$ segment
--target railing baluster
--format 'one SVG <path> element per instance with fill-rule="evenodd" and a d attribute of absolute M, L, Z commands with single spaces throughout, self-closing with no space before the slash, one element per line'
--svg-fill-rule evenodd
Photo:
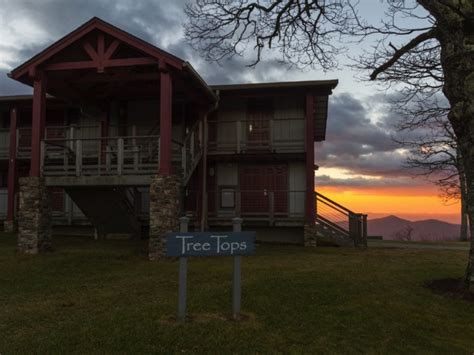
<path fill-rule="evenodd" d="M 42 176 L 44 171 L 45 157 L 45 150 L 46 148 L 44 140 L 43 139 L 40 143 L 40 171 Z"/>
<path fill-rule="evenodd" d="M 79 139 L 77 139 L 76 142 L 76 176 L 81 176 L 82 168 L 82 141 Z"/>
<path fill-rule="evenodd" d="M 102 156 L 102 139 L 101 139 L 99 140 L 98 141 L 98 171 L 98 175 L 101 175 Z"/>
<path fill-rule="evenodd" d="M 124 142 L 123 138 L 118 138 L 117 141 L 117 173 L 119 176 L 123 174 L 124 154 Z"/>
<path fill-rule="evenodd" d="M 195 141 L 195 136 L 194 138 L 195 131 L 193 130 L 190 137 L 190 148 L 191 162 L 195 161 L 194 160 L 195 150 L 195 145 L 194 147 Z"/>
<path fill-rule="evenodd" d="M 186 140 L 182 148 L 182 163 L 183 177 L 187 176 L 186 175 L 186 166 L 187 168 L 186 159 Z"/>

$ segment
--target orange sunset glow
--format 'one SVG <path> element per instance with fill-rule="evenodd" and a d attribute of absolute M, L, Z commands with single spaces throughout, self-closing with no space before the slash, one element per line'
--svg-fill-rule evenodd
<path fill-rule="evenodd" d="M 438 192 L 435 187 L 427 186 L 423 188 L 392 187 L 378 188 L 368 187 L 322 186 L 317 186 L 317 191 L 321 193 L 354 211 L 368 214 L 370 219 L 393 215 L 410 220 L 437 219 L 452 223 L 460 223 L 460 206 L 459 202 L 452 202 L 446 203 L 439 197 Z"/>

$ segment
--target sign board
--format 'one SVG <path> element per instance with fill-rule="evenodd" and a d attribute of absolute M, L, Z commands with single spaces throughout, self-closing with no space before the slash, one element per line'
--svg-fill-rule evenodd
<path fill-rule="evenodd" d="M 174 257 L 197 256 L 236 256 L 253 254 L 255 250 L 255 232 L 174 232 L 167 234 L 166 245 L 166 256 Z"/>

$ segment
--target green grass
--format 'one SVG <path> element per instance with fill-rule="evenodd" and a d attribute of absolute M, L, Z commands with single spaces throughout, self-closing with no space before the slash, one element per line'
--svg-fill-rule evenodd
<path fill-rule="evenodd" d="M 195 320 L 184 325 L 170 321 L 176 311 L 178 262 L 148 262 L 139 253 L 140 247 L 126 241 L 98 241 L 68 237 L 55 239 L 56 252 L 38 256 L 15 255 L 15 240 L 13 236 L 0 235 L 0 353 L 183 353 L 381 353 L 472 353 L 474 349 L 474 304 L 437 295 L 421 286 L 426 280 L 462 276 L 468 253 L 461 251 L 382 249 L 357 250 L 338 248 L 305 249 L 301 247 L 258 246 L 256 256 L 243 258 L 243 310 L 249 319 L 239 322 L 226 320 L 230 313 L 232 260 L 228 258 L 194 258 L 189 260 L 188 310 Z"/>

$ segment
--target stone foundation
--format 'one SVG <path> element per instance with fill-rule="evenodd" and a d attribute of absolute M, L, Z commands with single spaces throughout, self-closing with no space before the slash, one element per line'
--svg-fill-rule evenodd
<path fill-rule="evenodd" d="M 4 232 L 11 233 L 16 233 L 17 231 L 17 224 L 15 220 L 9 220 L 11 221 L 6 220 L 3 224 L 4 228 Z"/>
<path fill-rule="evenodd" d="M 310 224 L 306 223 L 304 226 L 304 246 L 307 247 L 317 247 L 317 228 L 315 224 Z"/>
<path fill-rule="evenodd" d="M 17 248 L 18 252 L 28 254 L 36 254 L 52 250 L 51 227 L 52 223 L 50 195 L 43 178 L 37 177 L 24 177 L 19 179 L 19 186 L 20 190 L 19 197 L 18 227 Z"/>
<path fill-rule="evenodd" d="M 179 230 L 180 199 L 181 189 L 181 179 L 173 175 L 157 175 L 152 178 L 150 186 L 150 218 L 149 247 L 148 254 L 149 260 L 159 260 L 165 258 L 165 246 L 166 240 L 165 235 L 170 232 L 175 232 Z"/>

